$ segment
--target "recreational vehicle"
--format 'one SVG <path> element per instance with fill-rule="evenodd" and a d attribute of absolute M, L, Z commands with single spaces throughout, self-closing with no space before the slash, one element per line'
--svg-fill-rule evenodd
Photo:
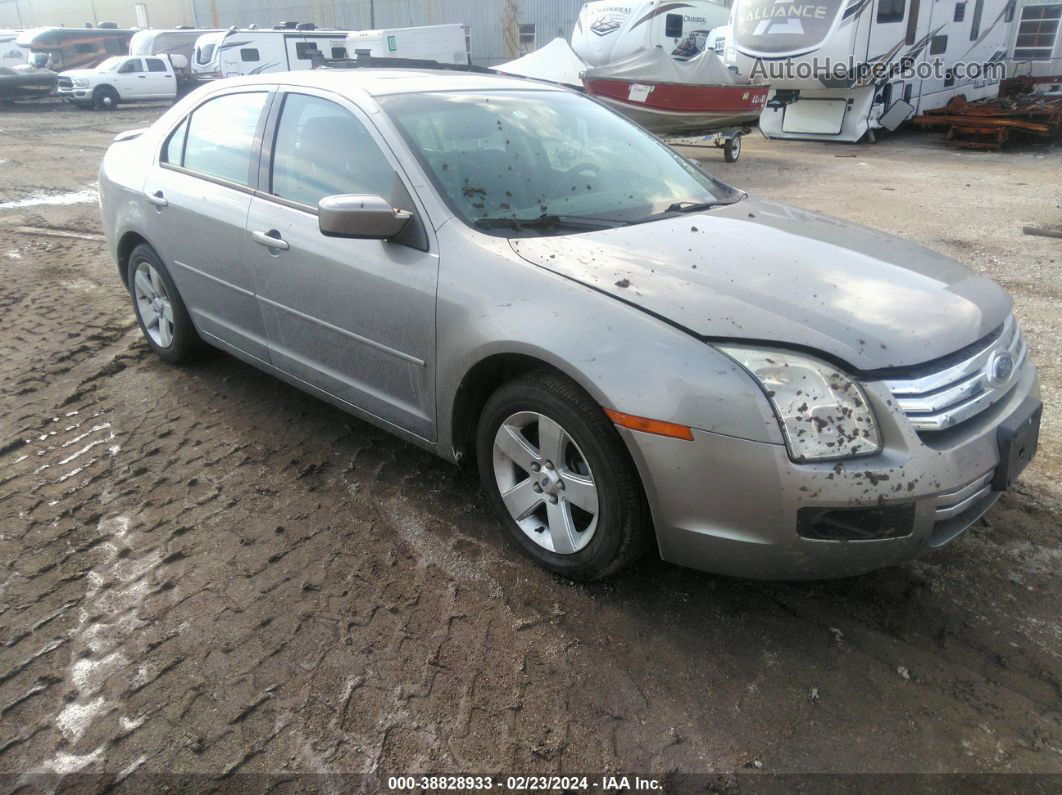
<path fill-rule="evenodd" d="M 339 58 L 348 57 L 346 39 L 349 31 L 317 30 L 304 25 L 300 29 L 287 27 L 269 30 L 257 29 L 237 29 L 203 34 L 196 40 L 191 65 L 193 76 L 199 79 L 208 79 L 283 71 L 307 70 L 312 68 L 314 57 Z"/>
<path fill-rule="evenodd" d="M 219 33 L 223 31 L 183 28 L 185 29 L 147 29 L 136 32 L 130 42 L 128 55 L 137 56 L 150 56 L 179 54 L 191 61 L 196 42 L 199 37 L 211 33 Z"/>
<path fill-rule="evenodd" d="M 622 60 L 659 46 L 678 61 L 687 61 L 707 48 L 713 50 L 718 35 L 728 25 L 729 9 L 720 2 L 693 0 L 689 2 L 666 2 L 660 1 L 624 3 L 613 0 L 598 0 L 585 4 L 579 13 L 571 42 L 573 49 L 588 66 L 602 66 Z"/>
<path fill-rule="evenodd" d="M 59 71 L 75 68 L 90 68 L 99 64 L 108 57 L 128 54 L 129 44 L 136 31 L 109 27 L 85 28 L 72 28 L 55 27 L 30 29 L 20 33 L 16 40 L 17 46 L 29 52 L 29 59 L 37 66 Z"/>
<path fill-rule="evenodd" d="M 768 137 L 848 141 L 873 140 L 876 129 L 893 129 L 916 113 L 942 107 L 959 94 L 969 101 L 995 95 L 1002 75 L 1013 11 L 1007 0 L 734 0 L 725 60 L 753 82 L 769 83 L 772 89 L 760 118 L 760 128 Z"/>
<path fill-rule="evenodd" d="M 27 63 L 27 50 L 18 46 L 16 42 L 20 31 L 8 30 L 0 30 L 0 67 L 10 67 Z"/>
<path fill-rule="evenodd" d="M 351 57 L 358 51 L 366 51 L 371 55 L 378 58 L 390 57 L 432 60 L 442 63 L 469 64 L 469 58 L 463 24 L 441 25 L 357 31 L 347 35 L 347 48 Z"/>

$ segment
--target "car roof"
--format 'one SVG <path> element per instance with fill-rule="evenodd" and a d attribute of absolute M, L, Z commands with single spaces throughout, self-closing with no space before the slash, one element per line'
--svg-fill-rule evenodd
<path fill-rule="evenodd" d="M 367 68 L 332 69 L 328 68 L 291 72 L 266 74 L 233 79 L 225 83 L 243 85 L 266 84 L 288 85 L 321 88 L 342 94 L 351 90 L 360 90 L 374 96 L 408 93 L 419 93 L 443 91 L 523 90 L 532 89 L 564 92 L 563 88 L 521 78 L 447 69 L 391 69 Z"/>

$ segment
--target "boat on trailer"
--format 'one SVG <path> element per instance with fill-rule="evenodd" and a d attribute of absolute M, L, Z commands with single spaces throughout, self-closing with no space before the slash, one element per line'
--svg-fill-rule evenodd
<path fill-rule="evenodd" d="M 583 74 L 583 83 L 587 93 L 644 127 L 660 135 L 686 135 L 748 125 L 758 118 L 766 101 L 769 87 L 753 85 L 735 79 L 713 51 L 706 50 L 688 61 L 680 62 L 657 46 L 617 63 L 588 68 Z"/>

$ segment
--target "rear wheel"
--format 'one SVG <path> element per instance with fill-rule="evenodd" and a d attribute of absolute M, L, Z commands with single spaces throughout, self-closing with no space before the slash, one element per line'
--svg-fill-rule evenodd
<path fill-rule="evenodd" d="M 115 110 L 119 102 L 119 96 L 116 90 L 110 86 L 101 86 L 94 91 L 92 103 L 94 108 L 98 110 Z"/>
<path fill-rule="evenodd" d="M 135 312 L 143 334 L 150 347 L 164 360 L 173 363 L 181 363 L 189 360 L 201 344 L 186 308 L 166 268 L 158 254 L 148 245 L 140 244 L 131 252 L 128 268 L 128 283 L 132 294 Z"/>
<path fill-rule="evenodd" d="M 480 475 L 489 500 L 509 538 L 527 555 L 552 572 L 577 580 L 597 579 L 614 573 L 643 553 L 650 539 L 648 511 L 637 474 L 622 440 L 600 407 L 577 384 L 551 371 L 539 370 L 506 383 L 489 398 L 480 419 L 477 437 L 477 453 Z"/>

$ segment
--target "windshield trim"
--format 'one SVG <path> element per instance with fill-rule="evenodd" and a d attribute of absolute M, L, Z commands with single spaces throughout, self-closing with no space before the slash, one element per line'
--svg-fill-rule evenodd
<path fill-rule="evenodd" d="M 413 96 L 427 96 L 453 94 L 476 96 L 487 94 L 568 94 L 590 101 L 639 130 L 638 126 L 606 104 L 578 91 L 547 86 L 507 87 L 480 89 L 460 88 L 378 94 L 374 97 L 384 114 L 420 167 L 439 199 L 457 220 L 475 233 L 514 240 L 525 236 L 517 224 L 512 230 L 499 226 L 489 229 L 478 226 L 475 219 L 467 218 L 450 194 L 440 182 L 435 172 L 404 126 L 399 123 L 388 107 L 389 102 Z M 561 237 L 602 231 L 623 226 L 643 224 L 675 217 L 676 212 L 661 212 L 644 217 L 627 220 L 616 219 L 611 227 L 604 226 L 605 219 L 587 217 L 587 223 L 601 223 L 598 228 L 574 228 L 574 225 L 560 224 L 553 227 L 556 231 L 550 234 L 536 234 L 535 236 Z M 747 198 L 747 193 L 727 184 L 693 164 L 661 140 L 647 131 L 642 130 L 681 163 L 694 167 L 721 192 L 716 206 L 733 204 Z M 542 228 L 524 226 L 529 231 L 540 233 Z"/>

